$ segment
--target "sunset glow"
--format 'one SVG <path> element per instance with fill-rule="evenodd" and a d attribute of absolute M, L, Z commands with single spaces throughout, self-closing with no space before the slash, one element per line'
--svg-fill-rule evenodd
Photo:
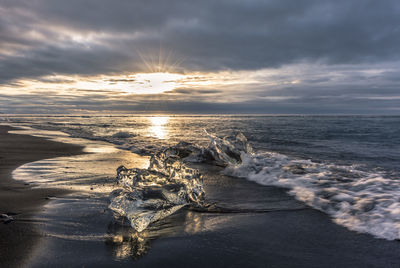
<path fill-rule="evenodd" d="M 128 87 L 127 91 L 132 93 L 143 94 L 155 94 L 170 91 L 179 86 L 179 80 L 185 78 L 185 76 L 180 74 L 169 73 L 159 72 L 154 73 L 140 73 L 133 76 L 136 80 L 134 83 L 135 87 Z"/>
<path fill-rule="evenodd" d="M 267 113 L 280 114 L 329 113 L 362 114 L 366 113 L 399 114 L 399 71 L 400 62 L 398 24 L 400 7 L 397 0 L 376 3 L 384 20 L 374 19 L 376 10 L 370 2 L 364 6 L 353 0 L 338 4 L 328 4 L 324 1 L 305 1 L 292 6 L 280 1 L 219 1 L 188 3 L 184 1 L 155 1 L 154 5 L 146 2 L 128 1 L 123 3 L 88 1 L 92 15 L 87 14 L 79 1 L 71 3 L 55 0 L 26 1 L 14 0 L 0 4 L 1 39 L 0 44 L 0 113 L 133 113 L 138 112 L 153 113 Z M 353 2 L 361 8 L 360 13 L 352 14 Z M 315 25 L 319 26 L 318 31 L 313 31 Z"/>

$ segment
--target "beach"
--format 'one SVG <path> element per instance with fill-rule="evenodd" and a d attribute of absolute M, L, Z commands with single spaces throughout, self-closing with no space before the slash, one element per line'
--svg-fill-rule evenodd
<path fill-rule="evenodd" d="M 204 185 L 207 201 L 228 209 L 222 213 L 197 211 L 185 208 L 172 215 L 152 224 L 143 233 L 137 233 L 131 228 L 113 220 L 113 215 L 108 208 L 109 200 L 106 186 L 115 180 L 115 169 L 120 163 L 132 168 L 145 166 L 142 162 L 149 159 L 123 150 L 111 150 L 112 146 L 102 142 L 85 140 L 100 152 L 83 155 L 83 148 L 77 145 L 61 143 L 27 135 L 7 134 L 11 127 L 1 126 L 1 151 L 0 213 L 16 213 L 12 222 L 0 225 L 1 243 L 1 264 L 6 267 L 132 267 L 256 267 L 397 267 L 400 263 L 400 245 L 398 241 L 377 238 L 367 233 L 359 233 L 334 223 L 330 216 L 295 199 L 286 188 L 258 184 L 252 181 L 223 174 L 223 168 L 203 163 L 191 163 L 191 167 L 199 170 L 204 177 Z M 50 160 L 37 162 L 36 170 L 25 167 L 19 175 L 28 172 L 25 177 L 38 177 L 37 171 L 42 167 L 41 175 L 52 174 L 53 169 L 62 170 L 57 175 L 59 179 L 68 178 L 65 183 L 74 187 L 74 180 L 83 178 L 85 183 L 72 192 L 62 188 L 32 188 L 23 181 L 12 180 L 11 172 L 23 164 L 42 159 Z M 102 181 L 94 184 L 86 180 L 94 169 L 93 181 Z M 58 156 L 67 156 L 57 162 L 50 159 Z M 119 137 L 128 135 L 117 132 Z M 86 141 L 82 139 L 79 144 L 83 145 Z"/>
<path fill-rule="evenodd" d="M 280 267 L 400 268 L 400 1 L 340 1 L 218 0 L 188 1 L 180 0 L 124 1 L 0 0 L 0 268 L 107 267 L 239 268 Z"/>
<path fill-rule="evenodd" d="M 28 185 L 23 182 L 13 180 L 11 175 L 12 171 L 22 164 L 52 157 L 75 155 L 82 153 L 82 147 L 69 144 L 58 143 L 41 138 L 25 135 L 8 134 L 8 130 L 15 130 L 15 128 L 4 126 L 0 126 L 0 212 L 17 214 L 13 216 L 14 220 L 8 224 L 0 224 L 0 262 L 2 267 L 18 267 L 26 262 L 37 241 L 41 237 L 37 228 L 34 222 L 30 221 L 31 217 L 46 203 L 49 196 L 55 196 L 65 194 L 66 190 L 48 189 L 33 189 Z"/>
<path fill-rule="evenodd" d="M 180 0 L 124 1 L 0 0 L 0 268 L 107 267 L 239 268 L 280 267 L 400 268 L 400 1 L 340 1 L 218 0 L 188 1 Z"/>

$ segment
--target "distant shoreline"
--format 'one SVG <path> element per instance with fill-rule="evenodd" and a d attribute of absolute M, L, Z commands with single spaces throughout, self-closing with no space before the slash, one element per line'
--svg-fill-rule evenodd
<path fill-rule="evenodd" d="M 44 138 L 35 137 L 27 135 L 11 134 L 8 131 L 17 129 L 9 126 L 0 125 L 0 214 L 7 213 L 18 215 L 13 216 L 14 220 L 8 224 L 0 223 L 0 262 L 3 267 L 18 267 L 24 264 L 29 258 L 32 250 L 41 237 L 37 229 L 37 225 L 31 219 L 35 212 L 41 209 L 42 206 L 47 203 L 46 197 L 65 194 L 66 190 L 48 189 L 33 189 L 27 184 L 12 179 L 12 174 L 13 170 L 26 163 L 37 161 L 43 159 L 64 156 L 78 155 L 83 153 L 83 147 L 76 145 L 51 141 Z"/>
<path fill-rule="evenodd" d="M 366 114 L 328 113 L 324 114 L 312 113 L 295 113 L 291 114 L 279 113 L 216 113 L 184 113 L 156 112 L 142 112 L 138 111 L 137 113 L 129 113 L 121 114 L 117 113 L 113 114 L 104 114 L 100 113 L 86 114 L 76 114 L 70 113 L 62 114 L 64 113 L 56 114 L 34 114 L 0 113 L 0 116 L 5 117 L 67 117 L 86 117 L 90 116 L 107 117 L 129 117 L 134 116 L 141 117 L 164 116 L 168 116 L 172 117 L 177 116 L 200 117 L 216 116 L 225 117 L 244 117 L 248 116 L 261 117 L 304 117 L 302 116 L 311 117 L 354 117 L 352 116 L 361 117 L 399 117 L 400 115 L 395 113 L 391 114 Z"/>

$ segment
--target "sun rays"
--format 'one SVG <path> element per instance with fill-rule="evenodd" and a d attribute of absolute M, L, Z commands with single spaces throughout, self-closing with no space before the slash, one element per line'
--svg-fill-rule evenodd
<path fill-rule="evenodd" d="M 180 66 L 185 59 L 182 57 L 177 57 L 174 52 L 170 49 L 167 53 L 160 45 L 159 52 L 149 51 L 144 52 L 136 49 L 136 52 L 139 57 L 144 65 L 144 73 L 177 73 L 180 68 Z"/>

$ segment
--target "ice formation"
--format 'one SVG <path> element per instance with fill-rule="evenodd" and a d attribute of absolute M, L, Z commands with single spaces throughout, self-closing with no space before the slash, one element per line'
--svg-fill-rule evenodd
<path fill-rule="evenodd" d="M 202 184 L 203 180 L 201 175 L 198 170 L 187 167 L 181 160 L 182 151 L 172 147 L 159 152 L 151 157 L 149 169 L 128 169 L 121 165 L 117 170 L 117 181 L 120 189 L 116 190 L 111 193 L 111 201 L 109 208 L 115 213 L 117 217 L 124 217 L 128 219 L 132 228 L 139 232 L 145 229 L 152 223 L 168 216 L 185 206 L 192 205 L 202 206 L 205 195 Z"/>
<path fill-rule="evenodd" d="M 206 154 L 209 154 L 217 165 L 223 166 L 227 166 L 236 164 L 241 163 L 241 156 L 243 153 L 248 154 L 252 154 L 253 150 L 246 138 L 242 133 L 238 133 L 237 135 L 233 136 L 229 136 L 222 138 L 212 135 L 206 132 L 210 140 L 210 143 L 207 149 L 205 150 Z"/>
<path fill-rule="evenodd" d="M 168 216 L 182 208 L 189 205 L 199 207 L 205 207 L 205 193 L 203 187 L 203 179 L 198 170 L 188 167 L 182 160 L 213 163 L 217 165 L 224 166 L 241 163 L 241 153 L 251 153 L 252 150 L 244 135 L 240 133 L 233 137 L 219 138 L 209 134 L 210 142 L 208 148 L 202 148 L 186 142 L 181 142 L 176 145 L 163 150 L 153 155 L 150 160 L 150 164 L 148 169 L 139 169 L 135 168 L 131 169 L 121 166 L 117 170 L 117 182 L 119 189 L 113 191 L 110 196 L 111 202 L 109 207 L 114 213 L 116 217 L 122 217 L 128 219 L 132 228 L 139 232 L 143 231 L 152 223 Z"/>

